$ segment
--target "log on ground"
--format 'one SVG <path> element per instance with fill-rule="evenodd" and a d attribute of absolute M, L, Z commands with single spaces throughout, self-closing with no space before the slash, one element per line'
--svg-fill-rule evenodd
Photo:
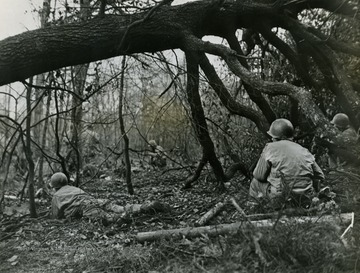
<path fill-rule="evenodd" d="M 162 239 L 177 238 L 184 238 L 198 237 L 204 234 L 214 236 L 238 232 L 238 230 L 245 230 L 251 228 L 262 228 L 271 227 L 275 224 L 290 223 L 304 224 L 305 223 L 316 223 L 327 222 L 333 224 L 343 224 L 350 223 L 354 216 L 354 213 L 344 213 L 342 214 L 334 215 L 312 216 L 290 217 L 285 217 L 278 219 L 269 219 L 253 221 L 245 221 L 228 224 L 223 224 L 210 226 L 194 227 L 180 228 L 178 229 L 162 230 L 146 232 L 141 232 L 136 235 L 136 240 L 140 242 L 151 241 Z"/>
<path fill-rule="evenodd" d="M 202 226 L 206 224 L 207 223 L 221 211 L 225 207 L 226 203 L 227 202 L 219 202 L 199 219 L 196 221 L 195 225 L 198 226 Z"/>

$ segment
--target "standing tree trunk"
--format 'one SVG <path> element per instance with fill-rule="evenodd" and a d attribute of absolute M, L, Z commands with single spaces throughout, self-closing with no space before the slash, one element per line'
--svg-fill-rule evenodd
<path fill-rule="evenodd" d="M 186 54 L 187 78 L 187 92 L 188 100 L 191 110 L 192 115 L 192 119 L 194 124 L 196 134 L 202 147 L 203 155 L 202 163 L 206 159 L 210 164 L 213 170 L 217 180 L 219 184 L 219 189 L 222 190 L 224 189 L 224 183 L 226 179 L 222 166 L 217 157 L 214 149 L 214 145 L 209 134 L 204 112 L 201 102 L 199 91 L 199 55 L 195 52 L 191 52 L 187 51 Z M 186 187 L 190 186 L 189 182 L 187 182 Z M 201 163 L 202 166 L 206 164 Z"/>
<path fill-rule="evenodd" d="M 73 79 L 74 93 L 77 95 L 72 97 L 72 111 L 71 115 L 72 125 L 71 141 L 72 145 L 71 145 L 75 152 L 73 162 L 77 162 L 75 168 L 76 176 L 75 185 L 77 186 L 81 184 L 81 172 L 83 168 L 83 146 L 82 133 L 83 129 L 82 122 L 83 114 L 82 103 L 81 99 L 83 95 L 83 91 L 87 72 L 89 64 L 74 67 L 72 75 Z"/>
<path fill-rule="evenodd" d="M 83 148 L 84 147 L 83 142 L 82 135 L 83 127 L 82 123 L 83 115 L 82 100 L 85 83 L 89 66 L 89 63 L 83 65 L 79 65 L 72 68 L 72 81 L 75 95 L 72 100 L 72 108 L 73 108 L 71 117 L 72 121 L 73 128 L 72 133 L 72 147 L 75 151 L 75 158 L 74 162 L 76 162 L 76 176 L 75 185 L 77 186 L 81 184 L 82 177 L 82 171 L 84 163 L 84 159 Z M 90 7 L 89 0 L 80 1 L 80 17 L 85 20 L 90 13 Z"/>
<path fill-rule="evenodd" d="M 121 134 L 124 140 L 124 155 L 126 171 L 126 181 L 128 192 L 130 195 L 134 194 L 133 185 L 132 186 L 131 175 L 131 167 L 129 151 L 129 139 L 125 130 L 123 113 L 123 109 L 124 91 L 124 77 L 126 65 L 126 57 L 124 56 L 122 60 L 121 75 L 120 81 L 119 108 L 119 114 L 120 128 Z"/>
<path fill-rule="evenodd" d="M 70 177 L 68 172 L 66 159 L 64 157 L 61 153 L 60 150 L 61 147 L 60 138 L 61 133 L 59 131 L 60 124 L 59 124 L 61 120 L 60 118 L 59 103 L 59 96 L 57 91 L 55 91 L 54 94 L 54 98 L 56 114 L 55 125 L 55 146 L 56 154 L 59 159 L 60 162 L 59 162 L 62 168 L 62 172 L 69 178 Z"/>
<path fill-rule="evenodd" d="M 45 185 L 43 179 L 43 173 L 44 157 L 42 154 L 39 159 L 39 168 L 38 177 L 39 181 L 38 183 L 40 187 L 44 187 Z M 46 146 L 46 140 L 47 130 L 49 122 L 49 118 L 47 118 L 45 121 L 43 128 L 41 140 L 41 147 L 43 150 Z M 50 111 L 51 99 L 51 93 L 52 92 L 48 91 L 46 107 L 46 112 L 45 117 L 48 117 L 49 115 Z"/>
<path fill-rule="evenodd" d="M 28 183 L 29 205 L 30 215 L 33 219 L 37 217 L 35 201 L 34 183 L 35 173 L 35 166 L 32 155 L 31 144 L 31 95 L 32 87 L 28 85 L 27 89 L 26 100 L 27 113 L 26 122 L 26 141 L 23 140 L 24 151 L 28 162 Z M 31 76 L 30 80 L 30 84 L 32 84 L 33 79 Z"/>
<path fill-rule="evenodd" d="M 35 109 L 34 114 L 34 119 L 33 124 L 37 124 L 34 128 L 34 137 L 36 142 L 40 144 L 41 149 L 45 149 L 46 141 L 47 120 L 43 126 L 38 122 L 43 118 L 43 106 L 40 102 Z M 44 28 L 49 17 L 50 11 L 50 4 L 51 0 L 43 0 L 43 7 L 40 13 L 40 28 Z M 35 149 L 36 155 L 39 159 L 38 180 L 38 187 L 44 187 L 43 176 L 43 169 L 44 157 L 42 153 L 39 149 Z M 36 86 L 44 86 L 45 82 L 45 74 L 43 73 L 36 76 Z M 35 100 L 37 101 L 43 97 L 39 89 L 35 94 Z M 48 102 L 50 101 L 50 97 L 48 95 Z M 48 105 L 47 107 L 47 113 L 46 118 L 48 114 Z"/>

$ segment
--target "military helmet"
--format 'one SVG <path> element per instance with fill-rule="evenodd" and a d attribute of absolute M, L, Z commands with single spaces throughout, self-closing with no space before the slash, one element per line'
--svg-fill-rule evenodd
<path fill-rule="evenodd" d="M 272 123 L 268 132 L 267 132 L 272 138 L 279 139 L 288 139 L 293 137 L 294 132 L 294 128 L 292 124 L 289 120 L 282 118 L 281 119 L 277 119 L 274 121 Z"/>
<path fill-rule="evenodd" d="M 347 115 L 343 113 L 337 113 L 333 118 L 331 122 L 333 124 L 337 127 L 343 129 L 344 129 L 348 128 L 350 124 L 349 119 Z"/>
<path fill-rule="evenodd" d="M 50 180 L 50 186 L 55 189 L 60 188 L 63 186 L 67 185 L 68 181 L 68 180 L 65 174 L 61 172 L 56 172 L 58 173 L 53 174 Z"/>
<path fill-rule="evenodd" d="M 157 146 L 157 144 L 155 140 L 149 140 L 149 142 L 148 142 L 150 146 L 155 147 Z"/>

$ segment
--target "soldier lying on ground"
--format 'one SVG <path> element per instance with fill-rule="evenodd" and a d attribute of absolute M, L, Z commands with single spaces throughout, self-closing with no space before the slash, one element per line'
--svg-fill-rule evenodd
<path fill-rule="evenodd" d="M 319 184 L 324 179 L 324 175 L 321 169 L 317 164 L 313 155 L 307 149 L 292 141 L 294 132 L 293 124 L 288 119 L 277 119 L 271 125 L 268 133 L 272 138 L 272 142 L 266 145 L 253 172 L 253 179 L 250 186 L 249 195 L 256 199 L 262 198 L 277 199 L 285 194 L 289 194 L 288 198 L 294 198 L 299 205 L 306 206 L 310 203 L 315 192 L 319 190 Z"/>
<path fill-rule="evenodd" d="M 80 188 L 68 185 L 68 180 L 65 174 L 58 171 L 57 173 L 53 174 L 50 181 L 50 185 L 55 191 L 52 199 L 51 212 L 51 217 L 55 219 L 67 219 L 69 220 L 82 218 L 97 219 L 102 221 L 107 224 L 115 222 L 122 217 L 124 213 L 139 212 L 160 212 L 170 210 L 169 206 L 156 201 L 150 203 L 121 206 L 104 201 L 96 199 L 81 189 Z"/>

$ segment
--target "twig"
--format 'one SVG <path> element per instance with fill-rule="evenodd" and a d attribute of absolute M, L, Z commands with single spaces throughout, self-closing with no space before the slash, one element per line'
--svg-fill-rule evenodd
<path fill-rule="evenodd" d="M 13 232 L 0 238 L 0 241 L 4 241 L 3 240 L 7 239 L 17 233 L 15 232 Z"/>
<path fill-rule="evenodd" d="M 231 196 L 230 200 L 232 204 L 241 215 L 242 217 L 247 218 L 248 218 L 244 210 L 237 204 L 236 200 L 232 197 Z"/>
<path fill-rule="evenodd" d="M 209 272 L 207 270 L 198 263 L 194 261 L 193 263 L 195 267 L 202 271 L 203 272 Z"/>
<path fill-rule="evenodd" d="M 270 265 L 269 264 L 266 259 L 262 250 L 259 243 L 260 238 L 261 240 L 262 234 L 263 233 L 257 232 L 251 237 L 253 237 L 253 241 L 255 246 L 255 252 L 259 257 L 261 262 L 266 266 Z"/>
<path fill-rule="evenodd" d="M 351 222 L 350 224 L 343 233 L 340 237 L 342 239 L 346 234 L 354 225 L 354 213 L 353 211 L 352 216 Z"/>

